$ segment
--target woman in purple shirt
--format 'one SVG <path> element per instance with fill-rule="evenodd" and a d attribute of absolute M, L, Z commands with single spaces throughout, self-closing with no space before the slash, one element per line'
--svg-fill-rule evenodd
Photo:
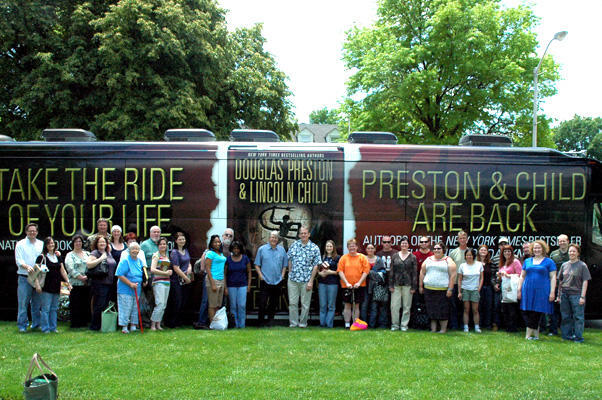
<path fill-rule="evenodd" d="M 185 234 L 181 232 L 176 232 L 176 247 L 170 252 L 170 257 L 173 273 L 171 276 L 170 289 L 167 308 L 168 312 L 165 319 L 165 325 L 170 328 L 174 328 L 181 325 L 180 314 L 189 297 L 193 273 L 190 261 L 190 255 L 186 248 L 187 242 Z"/>
<path fill-rule="evenodd" d="M 102 236 L 97 236 L 92 244 L 92 251 L 87 261 L 87 269 L 91 270 L 97 267 L 102 263 L 107 263 L 108 274 L 103 278 L 92 279 L 91 289 L 93 301 L 92 321 L 89 329 L 97 331 L 101 329 L 101 315 L 108 305 L 109 299 L 111 295 L 111 289 L 113 288 L 114 276 L 116 270 L 117 264 L 115 260 L 111 254 L 107 239 Z"/>
<path fill-rule="evenodd" d="M 246 312 L 246 305 L 247 295 L 250 291 L 251 277 L 251 264 L 249 259 L 244 253 L 240 242 L 234 241 L 230 247 L 231 255 L 227 257 L 224 273 L 225 277 L 225 294 L 229 296 L 230 310 L 234 316 L 236 328 L 245 328 Z"/>

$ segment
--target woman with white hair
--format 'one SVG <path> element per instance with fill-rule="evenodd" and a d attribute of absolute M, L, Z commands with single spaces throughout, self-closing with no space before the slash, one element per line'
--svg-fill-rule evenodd
<path fill-rule="evenodd" d="M 143 264 L 138 256 L 140 252 L 140 245 L 134 242 L 129 245 L 129 255 L 122 258 L 118 265 L 115 275 L 119 280 L 117 286 L 117 295 L 119 314 L 119 324 L 122 328 L 122 333 L 128 333 L 131 331 L 135 331 L 138 324 L 138 318 L 136 302 L 136 294 L 140 296 L 140 288 L 142 284 Z M 128 331 L 128 324 L 130 328 Z"/>

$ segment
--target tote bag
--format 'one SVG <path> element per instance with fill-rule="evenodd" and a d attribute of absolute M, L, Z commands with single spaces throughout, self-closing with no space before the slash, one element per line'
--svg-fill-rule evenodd
<path fill-rule="evenodd" d="M 58 396 L 58 377 L 50 367 L 44 361 L 38 353 L 35 353 L 32 358 L 25 378 L 23 395 L 26 400 L 55 400 Z M 31 376 L 35 365 L 41 374 L 33 378 Z M 40 361 L 49 372 L 51 373 L 45 373 L 40 364 Z"/>
<path fill-rule="evenodd" d="M 103 311 L 101 318 L 101 331 L 106 333 L 111 332 L 115 332 L 116 330 L 118 315 L 117 311 L 115 309 L 115 304 L 112 302 L 110 302 L 108 307 Z"/>

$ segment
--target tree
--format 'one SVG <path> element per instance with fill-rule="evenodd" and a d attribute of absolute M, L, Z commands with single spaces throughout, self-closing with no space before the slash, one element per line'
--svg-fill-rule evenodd
<path fill-rule="evenodd" d="M 340 120 L 339 115 L 339 111 L 335 109 L 330 110 L 326 107 L 318 110 L 312 111 L 309 116 L 309 123 L 314 124 L 339 124 Z"/>
<path fill-rule="evenodd" d="M 253 40 L 241 40 L 239 33 L 229 34 L 225 20 L 225 13 L 214 0 L 118 0 L 96 1 L 51 0 L 42 3 L 6 0 L 0 7 L 0 118 L 3 122 L 1 132 L 22 139 L 38 138 L 42 129 L 49 127 L 80 127 L 92 130 L 100 140 L 159 140 L 165 129 L 188 127 L 208 128 L 222 139 L 233 129 L 244 125 L 269 129 L 274 128 L 286 138 L 295 130 L 286 78 L 276 67 L 271 55 L 263 50 L 264 40 L 259 29 L 252 30 Z M 247 79 L 249 67 L 240 57 L 245 52 L 255 55 L 255 79 Z M 256 93 L 252 99 L 247 95 L 252 92 Z"/>
<path fill-rule="evenodd" d="M 236 109 L 236 121 L 251 128 L 273 130 L 285 139 L 290 140 L 298 128 L 291 110 L 292 104 L 289 100 L 291 93 L 286 84 L 287 76 L 277 69 L 275 61 L 271 55 L 264 50 L 265 39 L 262 35 L 262 24 L 257 24 L 253 27 L 238 29 L 233 33 L 232 40 L 234 60 L 236 66 L 232 78 L 236 94 L 238 105 Z"/>
<path fill-rule="evenodd" d="M 351 119 L 354 129 L 391 131 L 399 134 L 401 142 L 422 143 L 456 143 L 463 132 L 521 134 L 515 122 L 531 114 L 533 71 L 539 60 L 536 54 L 537 39 L 533 29 L 537 19 L 528 7 L 522 6 L 512 9 L 502 9 L 499 0 L 381 0 L 378 12 L 379 19 L 372 27 L 363 29 L 355 28 L 348 33 L 344 49 L 344 59 L 348 68 L 356 71 L 347 82 L 348 97 L 364 97 L 351 105 Z M 554 81 L 558 78 L 557 66 L 549 55 L 544 60 L 539 87 L 542 98 L 555 93 Z"/>
<path fill-rule="evenodd" d="M 587 150 L 594 139 L 602 130 L 602 118 L 583 117 L 576 115 L 570 120 L 561 122 L 554 132 L 554 140 L 560 151 L 578 151 Z"/>
<path fill-rule="evenodd" d="M 518 116 L 513 126 L 513 132 L 510 133 L 513 141 L 513 146 L 518 147 L 532 147 L 532 116 L 523 114 Z M 548 118 L 543 115 L 538 115 L 537 143 L 538 147 L 556 148 L 553 138 L 553 134 L 551 128 L 552 119 Z"/>
<path fill-rule="evenodd" d="M 593 139 L 589 145 L 587 152 L 588 156 L 593 157 L 601 161 L 602 161 L 602 132 L 599 132 Z"/>

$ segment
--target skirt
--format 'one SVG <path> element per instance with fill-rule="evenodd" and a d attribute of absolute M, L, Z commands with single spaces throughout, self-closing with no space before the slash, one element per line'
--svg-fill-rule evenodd
<path fill-rule="evenodd" d="M 430 319 L 437 320 L 449 320 L 449 304 L 448 299 L 446 295 L 447 291 L 445 290 L 432 290 L 425 288 L 424 291 L 424 295 L 427 313 Z"/>

